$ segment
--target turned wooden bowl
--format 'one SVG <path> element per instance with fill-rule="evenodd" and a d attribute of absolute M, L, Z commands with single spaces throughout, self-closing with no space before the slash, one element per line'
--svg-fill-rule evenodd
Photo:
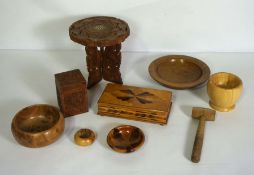
<path fill-rule="evenodd" d="M 239 99 L 242 92 L 243 87 L 242 80 L 237 76 L 231 73 L 224 72 L 220 72 L 214 74 L 210 77 L 207 85 L 207 89 L 208 95 L 210 99 L 209 103 L 212 108 L 218 111 L 225 112 L 231 111 L 235 108 L 235 104 L 238 99 Z"/>
<path fill-rule="evenodd" d="M 50 144 L 57 140 L 64 131 L 64 118 L 62 114 L 56 107 L 44 104 L 35 105 L 29 106 L 23 109 L 16 114 L 13 119 L 11 129 L 12 129 L 12 133 L 17 142 L 24 146 L 34 148 L 38 147 L 42 147 Z"/>
<path fill-rule="evenodd" d="M 133 152 L 140 148 L 143 144 L 145 139 L 145 137 L 142 131 L 138 128 L 134 126 L 128 125 L 122 125 L 112 129 L 109 133 L 107 137 L 107 142 L 110 147 L 117 152 L 124 153 L 128 153 Z"/>

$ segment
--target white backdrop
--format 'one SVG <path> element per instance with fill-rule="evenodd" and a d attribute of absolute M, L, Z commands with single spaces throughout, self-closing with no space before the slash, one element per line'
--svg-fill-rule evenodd
<path fill-rule="evenodd" d="M 96 15 L 105 15 L 118 17 L 128 22 L 132 33 L 123 46 L 123 50 L 128 51 L 187 51 L 191 52 L 200 51 L 202 52 L 221 51 L 247 52 L 254 51 L 254 0 L 150 0 L 58 0 L 0 0 L 0 20 L 1 24 L 0 31 L 0 49 L 81 49 L 81 46 L 72 42 L 69 38 L 68 33 L 68 28 L 71 23 L 79 19 Z"/>

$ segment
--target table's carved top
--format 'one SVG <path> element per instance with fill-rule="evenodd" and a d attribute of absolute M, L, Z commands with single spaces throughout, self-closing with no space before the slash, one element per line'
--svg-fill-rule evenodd
<path fill-rule="evenodd" d="M 124 21 L 117 18 L 111 17 L 102 16 L 98 16 L 96 17 L 92 17 L 80 20 L 75 22 L 70 26 L 69 31 L 70 38 L 75 42 L 87 46 L 95 47 L 96 46 L 109 46 L 114 45 L 120 43 L 126 39 L 129 35 L 130 32 L 128 24 Z"/>

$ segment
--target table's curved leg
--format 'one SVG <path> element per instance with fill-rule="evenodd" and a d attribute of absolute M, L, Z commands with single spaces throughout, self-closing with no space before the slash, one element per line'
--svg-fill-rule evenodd
<path fill-rule="evenodd" d="M 120 69 L 121 59 L 121 51 L 120 53 L 121 48 L 121 44 L 116 44 L 118 45 L 104 47 L 106 48 L 105 49 L 103 53 L 103 65 L 102 70 L 103 78 L 108 81 L 117 83 L 121 84 L 123 83 L 121 77 Z"/>
<path fill-rule="evenodd" d="M 102 68 L 101 70 L 102 64 L 102 55 L 100 51 L 98 51 L 97 47 L 85 47 L 86 52 L 87 56 L 86 55 L 87 67 L 89 74 L 88 79 L 88 83 L 87 87 L 90 88 L 102 80 Z"/>

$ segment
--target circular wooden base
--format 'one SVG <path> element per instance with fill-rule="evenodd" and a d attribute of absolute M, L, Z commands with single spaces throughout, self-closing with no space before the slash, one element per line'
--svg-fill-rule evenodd
<path fill-rule="evenodd" d="M 214 109 L 217 111 L 223 112 L 227 112 L 232 111 L 235 107 L 235 105 L 234 105 L 230 107 L 223 107 L 217 106 L 210 101 L 209 100 L 209 105 Z"/>

